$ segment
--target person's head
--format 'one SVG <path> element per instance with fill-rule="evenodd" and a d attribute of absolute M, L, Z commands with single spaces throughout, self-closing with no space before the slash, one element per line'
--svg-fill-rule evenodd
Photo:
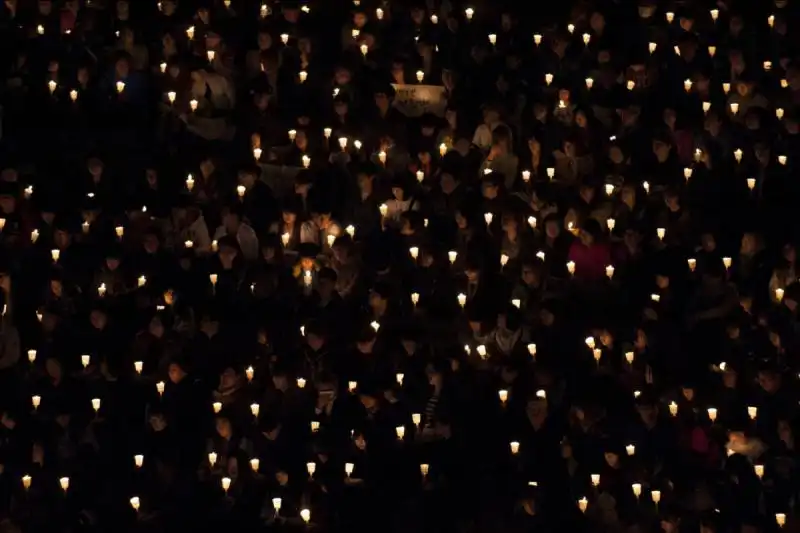
<path fill-rule="evenodd" d="M 296 194 L 303 196 L 307 195 L 313 186 L 313 179 L 311 173 L 307 171 L 301 171 L 296 175 L 294 182 L 294 189 Z"/>
<path fill-rule="evenodd" d="M 361 392 L 359 395 L 359 400 L 366 410 L 371 411 L 378 407 L 379 401 L 377 395 L 371 393 L 365 392 Z"/>
<path fill-rule="evenodd" d="M 454 191 L 458 184 L 457 180 L 451 173 L 447 172 L 443 172 L 440 177 L 440 185 L 441 189 L 445 194 L 449 194 Z"/>
<path fill-rule="evenodd" d="M 265 91 L 256 91 L 252 97 L 254 105 L 258 111 L 262 112 L 266 111 L 269 106 L 270 98 L 270 94 Z"/>
<path fill-rule="evenodd" d="M 108 320 L 108 315 L 104 310 L 99 308 L 94 308 L 90 313 L 89 317 L 91 326 L 96 330 L 102 330 L 106 327 Z"/>
<path fill-rule="evenodd" d="M 761 126 L 761 118 L 760 114 L 758 110 L 751 110 L 746 113 L 745 118 L 745 125 L 748 130 L 752 131 L 756 131 L 760 130 Z"/>
<path fill-rule="evenodd" d="M 260 172 L 260 168 L 256 165 L 249 165 L 239 170 L 238 177 L 238 182 L 242 185 L 248 190 L 252 189 L 258 179 Z"/>
<path fill-rule="evenodd" d="M 511 131 L 506 125 L 499 125 L 492 132 L 492 147 L 495 152 L 505 153 L 511 151 L 512 137 Z"/>
<path fill-rule="evenodd" d="M 173 384 L 178 384 L 186 377 L 187 373 L 184 367 L 177 361 L 172 361 L 168 368 L 168 376 L 170 380 Z"/>
<path fill-rule="evenodd" d="M 487 106 L 483 111 L 483 116 L 484 124 L 491 126 L 500 121 L 500 115 L 499 111 L 496 107 L 492 106 Z"/>
<path fill-rule="evenodd" d="M 117 80 L 123 80 L 127 78 L 129 74 L 130 70 L 130 63 L 128 57 L 124 56 L 119 58 L 118 58 L 115 64 L 115 72 Z"/>
<path fill-rule="evenodd" d="M 5 214 L 11 214 L 15 212 L 16 208 L 16 199 L 14 195 L 7 193 L 0 193 L 0 210 Z"/>
<path fill-rule="evenodd" d="M 272 38 L 269 32 L 264 30 L 258 32 L 257 39 L 257 45 L 260 51 L 265 51 L 271 48 L 273 43 Z"/>
<path fill-rule="evenodd" d="M 548 238 L 553 239 L 557 238 L 561 233 L 562 228 L 563 224 L 562 220 L 558 217 L 554 215 L 551 215 L 545 218 L 545 233 Z"/>
<path fill-rule="evenodd" d="M 484 177 L 481 184 L 482 194 L 484 198 L 491 200 L 496 199 L 500 193 L 502 182 L 502 177 L 493 172 L 487 176 Z"/>
<path fill-rule="evenodd" d="M 367 326 L 363 328 L 356 340 L 356 346 L 358 351 L 363 354 L 371 354 L 377 338 L 376 333 L 372 327 Z"/>
<path fill-rule="evenodd" d="M 148 325 L 148 332 L 154 337 L 159 338 L 163 337 L 165 332 L 165 328 L 162 319 L 158 316 L 154 316 L 150 321 Z"/>
<path fill-rule="evenodd" d="M 782 251 L 782 255 L 783 259 L 789 263 L 793 265 L 796 260 L 796 249 L 794 245 L 790 243 L 783 245 Z"/>
<path fill-rule="evenodd" d="M 747 97 L 752 91 L 752 84 L 747 81 L 741 81 L 736 84 L 736 90 L 740 97 Z"/>
<path fill-rule="evenodd" d="M 522 266 L 520 277 L 524 284 L 530 286 L 534 286 L 538 284 L 541 278 L 541 267 L 540 263 L 532 261 L 525 261 Z"/>
<path fill-rule="evenodd" d="M 223 218 L 223 223 L 227 232 L 235 235 L 238 231 L 242 222 L 240 210 L 232 208 L 228 209 Z"/>
<path fill-rule="evenodd" d="M 671 210 L 676 211 L 680 208 L 680 198 L 679 194 L 677 190 L 671 189 L 667 189 L 664 193 L 664 202 L 667 207 Z"/>
<path fill-rule="evenodd" d="M 595 11 L 591 14 L 590 21 L 590 26 L 595 33 L 599 33 L 603 32 L 606 23 L 604 15 L 600 11 Z"/>
<path fill-rule="evenodd" d="M 158 433 L 162 431 L 167 428 L 167 420 L 163 413 L 159 411 L 155 411 L 150 413 L 148 421 L 153 431 Z"/>
<path fill-rule="evenodd" d="M 661 163 L 665 162 L 669 158 L 672 148 L 671 144 L 661 139 L 655 139 L 652 144 L 652 150 L 658 161 Z"/>
<path fill-rule="evenodd" d="M 290 225 L 294 224 L 297 219 L 297 211 L 294 206 L 290 205 L 291 204 L 287 204 L 283 206 L 282 213 L 282 219 L 285 224 Z"/>
<path fill-rule="evenodd" d="M 59 298 L 63 295 L 63 283 L 60 278 L 55 278 L 50 280 L 50 292 L 54 297 Z"/>
<path fill-rule="evenodd" d="M 604 453 L 604 457 L 606 464 L 612 468 L 618 468 L 620 461 L 620 456 L 615 450 L 607 449 Z"/>
<path fill-rule="evenodd" d="M 314 351 L 318 351 L 326 344 L 326 334 L 322 328 L 314 325 L 309 325 L 306 329 L 306 333 L 305 337 L 307 345 Z"/>
<path fill-rule="evenodd" d="M 759 239 L 758 235 L 754 232 L 746 232 L 742 237 L 740 247 L 740 253 L 743 255 L 751 255 L 758 251 L 759 245 Z"/>
<path fill-rule="evenodd" d="M 368 20 L 366 14 L 363 10 L 357 10 L 353 15 L 353 24 L 354 28 L 358 29 L 362 29 L 366 24 Z"/>
<path fill-rule="evenodd" d="M 358 450 L 362 451 L 366 450 L 367 442 L 363 433 L 359 432 L 354 434 L 353 441 L 354 445 Z M 362 404 L 364 404 L 364 400 L 361 398 Z"/>
<path fill-rule="evenodd" d="M 382 311 L 387 307 L 390 295 L 389 292 L 389 288 L 383 284 L 377 284 L 371 291 L 369 297 L 369 304 L 373 311 Z"/>
<path fill-rule="evenodd" d="M 318 277 L 317 290 L 323 298 L 329 298 L 334 294 L 337 281 L 337 274 L 333 269 L 326 267 L 320 270 Z"/>
<path fill-rule="evenodd" d="M 442 386 L 443 378 L 443 374 L 442 370 L 434 365 L 429 365 L 426 369 L 426 373 L 428 380 L 429 385 L 434 388 L 438 389 Z"/>
<path fill-rule="evenodd" d="M 157 233 L 152 231 L 146 233 L 143 238 L 143 247 L 146 253 L 150 254 L 154 254 L 159 251 L 160 245 L 160 239 Z"/>
<path fill-rule="evenodd" d="M 359 189 L 363 192 L 369 192 L 372 190 L 374 175 L 367 172 L 359 172 L 357 178 Z"/>
<path fill-rule="evenodd" d="M 467 212 L 461 209 L 456 209 L 454 216 L 457 227 L 461 230 L 466 230 L 469 226 L 469 222 L 467 216 Z"/>
<path fill-rule="evenodd" d="M 480 280 L 481 274 L 481 270 L 480 266 L 475 262 L 469 261 L 465 267 L 465 276 L 469 282 L 476 282 Z"/>
<path fill-rule="evenodd" d="M 404 201 L 406 198 L 406 187 L 404 183 L 396 182 L 392 187 L 392 193 L 395 199 L 399 201 Z"/>
<path fill-rule="evenodd" d="M 49 378 L 54 381 L 60 381 L 62 377 L 62 373 L 63 369 L 62 365 L 57 358 L 51 357 L 46 360 L 45 365 L 45 369 Z"/>
<path fill-rule="evenodd" d="M 231 389 L 235 388 L 238 384 L 239 376 L 235 368 L 231 367 L 226 367 L 220 375 L 220 384 L 219 386 L 220 390 L 224 390 Z"/>
<path fill-rule="evenodd" d="M 326 206 L 317 206 L 312 214 L 312 218 L 315 223 L 320 229 L 325 230 L 330 229 L 332 222 L 331 213 L 330 209 Z"/>
<path fill-rule="evenodd" d="M 227 439 L 232 436 L 232 425 L 230 420 L 226 417 L 222 416 L 218 416 L 215 420 L 215 429 L 217 434 L 222 438 Z"/>
<path fill-rule="evenodd" d="M 335 84 L 339 86 L 343 86 L 348 85 L 351 81 L 352 74 L 348 68 L 343 66 L 340 66 L 336 68 L 334 75 Z"/>
<path fill-rule="evenodd" d="M 767 368 L 759 370 L 757 377 L 757 382 L 763 391 L 769 394 L 775 393 L 781 387 L 781 375 L 772 369 Z"/>
<path fill-rule="evenodd" d="M 700 241 L 701 246 L 703 251 L 708 253 L 713 252 L 716 248 L 716 240 L 714 234 L 710 232 L 705 232 L 701 234 Z"/>

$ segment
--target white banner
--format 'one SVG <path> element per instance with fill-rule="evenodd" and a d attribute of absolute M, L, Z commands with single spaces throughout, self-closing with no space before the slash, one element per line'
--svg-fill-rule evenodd
<path fill-rule="evenodd" d="M 406 116 L 411 117 L 419 117 L 424 113 L 429 112 L 441 117 L 445 115 L 444 114 L 447 103 L 445 95 L 445 90 L 444 86 L 424 85 L 398 84 L 392 84 L 395 91 L 394 106 Z"/>

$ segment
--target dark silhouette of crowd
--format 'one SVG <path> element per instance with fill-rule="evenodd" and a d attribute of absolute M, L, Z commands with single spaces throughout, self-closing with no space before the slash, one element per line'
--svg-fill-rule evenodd
<path fill-rule="evenodd" d="M 765 532 L 798 530 L 800 395 L 800 265 L 800 104 L 800 10 L 790 0 L 592 0 L 552 3 L 474 0 L 3 0 L 0 17 L 0 533 L 194 531 L 362 533 Z"/>

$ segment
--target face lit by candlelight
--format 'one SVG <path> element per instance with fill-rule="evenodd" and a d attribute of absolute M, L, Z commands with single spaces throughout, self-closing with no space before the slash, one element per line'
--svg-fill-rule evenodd
<path fill-rule="evenodd" d="M 337 69 L 334 76 L 335 84 L 339 86 L 344 86 L 348 85 L 351 81 L 351 74 L 349 70 L 343 67 Z"/>
<path fill-rule="evenodd" d="M 93 328 L 97 330 L 102 330 L 106 327 L 108 319 L 106 313 L 98 309 L 94 309 L 90 314 L 90 322 Z"/>
<path fill-rule="evenodd" d="M 177 384 L 182 381 L 186 375 L 185 371 L 179 364 L 173 363 L 169 365 L 168 374 L 169 378 L 172 383 Z"/>
<path fill-rule="evenodd" d="M 619 457 L 615 452 L 605 451 L 604 454 L 604 458 L 609 467 L 617 468 L 619 464 Z"/>
<path fill-rule="evenodd" d="M 215 424 L 215 428 L 218 435 L 226 440 L 232 436 L 232 428 L 230 420 L 224 417 L 217 417 Z"/>
<path fill-rule="evenodd" d="M 361 12 L 356 12 L 353 17 L 353 24 L 355 28 L 361 29 L 365 26 L 367 22 L 367 18 L 365 13 Z"/>
<path fill-rule="evenodd" d="M 367 443 L 362 434 L 357 434 L 354 439 L 353 441 L 356 448 L 362 451 L 363 451 L 367 448 Z"/>

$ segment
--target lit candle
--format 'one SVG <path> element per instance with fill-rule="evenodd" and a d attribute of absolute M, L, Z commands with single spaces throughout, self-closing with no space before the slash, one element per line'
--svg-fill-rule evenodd
<path fill-rule="evenodd" d="M 502 404 L 504 405 L 507 403 L 508 399 L 508 394 L 509 396 L 508 390 L 502 389 L 498 391 L 498 396 Z"/>

